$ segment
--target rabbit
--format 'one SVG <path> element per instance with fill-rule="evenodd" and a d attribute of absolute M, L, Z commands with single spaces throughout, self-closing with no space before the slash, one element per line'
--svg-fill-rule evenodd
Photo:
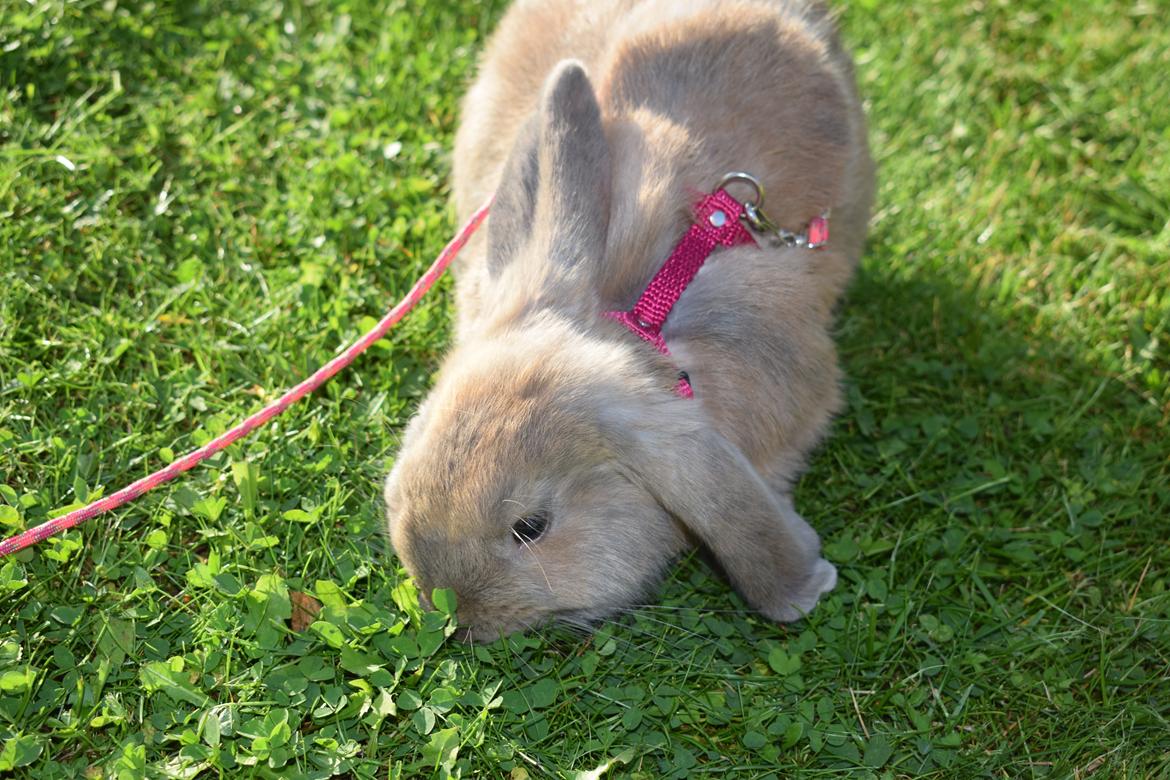
<path fill-rule="evenodd" d="M 474 238 L 454 267 L 457 313 L 454 341 L 431 390 L 408 425 L 384 488 L 389 540 L 426 602 L 433 588 L 454 589 L 462 638 L 488 640 L 556 620 L 591 624 L 648 597 L 676 557 L 696 544 L 706 549 L 749 605 L 771 621 L 798 621 L 836 584 L 836 568 L 821 557 L 819 536 L 793 507 L 792 486 L 839 406 L 841 376 L 831 335 L 835 307 L 859 260 L 875 179 L 852 67 L 823 5 L 782 0 L 521 0 L 507 11 L 483 57 L 477 79 L 465 98 L 454 151 L 454 201 L 461 218 L 494 196 L 485 234 Z M 758 177 L 774 222 L 793 231 L 831 208 L 832 236 L 824 247 L 777 246 L 768 240 L 715 250 L 682 295 L 662 330 L 669 356 L 636 337 L 606 312 L 629 310 L 691 223 L 691 206 L 732 170 Z M 689 378 L 693 398 L 677 393 L 680 370 Z"/>

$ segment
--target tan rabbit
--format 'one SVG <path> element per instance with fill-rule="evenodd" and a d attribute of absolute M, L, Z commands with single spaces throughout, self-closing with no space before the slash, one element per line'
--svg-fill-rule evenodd
<path fill-rule="evenodd" d="M 750 0 L 522 0 L 503 18 L 465 103 L 454 158 L 458 213 L 464 217 L 495 193 L 486 236 L 470 244 L 457 268 L 457 343 L 444 362 L 433 390 L 409 426 L 385 491 L 391 543 L 424 594 L 441 586 L 457 591 L 459 623 L 475 638 L 492 638 L 552 619 L 592 620 L 644 598 L 677 554 L 696 542 L 708 548 L 746 601 L 778 622 L 799 619 L 836 583 L 836 569 L 820 557 L 818 535 L 792 508 L 791 486 L 839 404 L 839 371 L 830 332 L 834 307 L 858 260 L 873 190 L 873 172 L 850 64 L 821 5 Z M 778 226 L 794 232 L 831 208 L 831 238 L 824 247 L 777 246 L 761 234 L 756 243 L 714 250 L 661 329 L 670 355 L 665 356 L 605 313 L 629 310 L 691 225 L 693 205 L 730 171 L 749 171 L 766 187 L 766 210 Z M 680 370 L 688 374 L 694 398 L 677 393 Z M 753 198 L 750 188 L 728 185 L 737 198 Z"/>

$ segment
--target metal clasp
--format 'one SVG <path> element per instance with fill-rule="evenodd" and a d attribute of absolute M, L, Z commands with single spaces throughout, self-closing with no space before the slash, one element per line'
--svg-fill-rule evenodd
<path fill-rule="evenodd" d="M 768 236 L 774 246 L 817 248 L 823 244 L 810 242 L 808 232 L 794 233 L 781 227 L 762 211 L 765 193 L 762 183 L 751 174 L 740 171 L 733 171 L 724 175 L 717 188 L 722 189 L 731 184 L 741 183 L 749 185 L 753 190 L 754 197 L 749 200 L 741 201 L 744 210 L 743 219 L 753 231 L 763 236 Z M 829 212 L 825 211 L 821 218 L 827 221 Z"/>
<path fill-rule="evenodd" d="M 765 192 L 762 183 L 755 177 L 748 173 L 740 171 L 735 171 L 725 174 L 719 183 L 718 189 L 723 189 L 732 184 L 743 183 L 751 187 L 755 196 L 750 200 L 741 201 L 744 208 L 744 220 L 755 230 L 761 233 L 772 232 L 773 225 L 761 208 L 764 201 Z"/>
<path fill-rule="evenodd" d="M 796 246 L 795 236 L 784 230 L 771 220 L 762 209 L 765 196 L 765 190 L 760 180 L 748 173 L 740 171 L 733 171 L 724 175 L 719 184 L 720 190 L 735 183 L 742 183 L 751 187 L 753 191 L 753 197 L 749 200 L 741 201 L 744 209 L 743 218 L 750 228 L 759 234 L 772 236 L 774 240 L 778 240 L 785 245 Z"/>

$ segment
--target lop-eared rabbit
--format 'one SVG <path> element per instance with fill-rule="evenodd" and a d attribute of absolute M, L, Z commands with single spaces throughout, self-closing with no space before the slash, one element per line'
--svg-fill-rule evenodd
<path fill-rule="evenodd" d="M 815 3 L 750 0 L 521 0 L 502 19 L 465 101 L 455 149 L 455 201 L 462 219 L 494 196 L 486 233 L 472 242 L 456 265 L 457 342 L 444 361 L 433 389 L 408 427 L 385 489 L 391 543 L 424 595 L 439 587 L 455 590 L 464 637 L 489 639 L 551 620 L 594 621 L 647 597 L 673 559 L 692 544 L 705 547 L 749 604 L 771 620 L 792 621 L 806 615 L 836 582 L 836 569 L 821 557 L 818 535 L 792 506 L 793 483 L 840 403 L 840 375 L 831 331 L 835 307 L 861 252 L 873 189 L 873 170 L 851 64 L 825 8 Z M 612 314 L 631 310 L 698 220 L 695 208 L 722 185 L 738 201 L 752 206 L 763 189 L 770 223 L 754 222 L 750 240 L 714 247 L 661 326 L 659 349 Z M 816 249 L 802 231 L 828 214 L 832 236 Z"/>

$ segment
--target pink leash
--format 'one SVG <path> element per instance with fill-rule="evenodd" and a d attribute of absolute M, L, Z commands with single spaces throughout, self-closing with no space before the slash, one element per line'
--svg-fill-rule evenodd
<path fill-rule="evenodd" d="M 316 389 L 353 362 L 355 358 L 380 339 L 414 307 L 442 275 L 450 263 L 488 216 L 490 201 L 477 210 L 403 299 L 389 311 L 378 324 L 344 351 L 274 402 L 214 439 L 206 445 L 190 452 L 165 467 L 108 496 L 0 542 L 0 558 L 12 554 L 92 518 L 121 506 L 185 472 L 258 428 Z"/>

